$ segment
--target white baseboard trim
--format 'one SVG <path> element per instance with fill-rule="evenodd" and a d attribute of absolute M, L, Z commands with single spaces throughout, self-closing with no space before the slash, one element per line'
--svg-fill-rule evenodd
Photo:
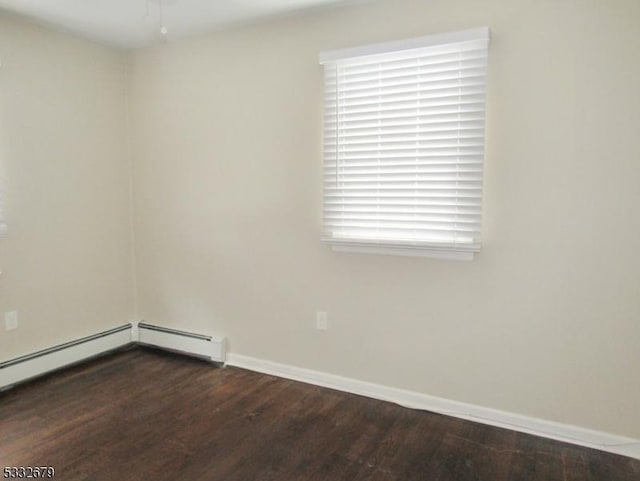
<path fill-rule="evenodd" d="M 139 322 L 134 330 L 137 334 L 137 343 L 143 345 L 149 345 L 169 350 L 201 357 L 215 362 L 224 363 L 226 359 L 226 338 L 216 338 L 211 336 L 162 327 L 141 322 Z"/>
<path fill-rule="evenodd" d="M 410 408 L 424 410 L 552 439 L 586 447 L 640 459 L 640 440 L 574 426 L 455 401 L 406 390 L 376 384 L 331 374 L 260 359 L 233 353 L 229 353 L 227 361 L 228 365 L 355 394 L 398 404 Z"/>
<path fill-rule="evenodd" d="M 23 356 L 0 363 L 0 390 L 8 388 L 15 384 L 20 383 L 41 375 L 96 356 L 103 353 L 131 344 L 131 323 L 116 328 L 79 339 Z"/>

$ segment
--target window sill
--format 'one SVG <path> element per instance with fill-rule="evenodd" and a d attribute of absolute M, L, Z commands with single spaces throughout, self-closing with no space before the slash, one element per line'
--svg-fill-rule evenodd
<path fill-rule="evenodd" d="M 330 239 L 322 239 L 323 243 L 331 246 L 333 252 L 341 252 L 363 254 L 390 255 L 402 256 L 423 257 L 445 260 L 468 261 L 472 261 L 476 252 L 480 251 L 480 244 L 467 244 L 463 245 L 443 244 L 419 245 L 411 245 L 375 243 Z"/>

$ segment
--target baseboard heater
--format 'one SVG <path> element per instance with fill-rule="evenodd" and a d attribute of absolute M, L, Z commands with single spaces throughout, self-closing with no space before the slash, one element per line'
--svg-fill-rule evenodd
<path fill-rule="evenodd" d="M 148 345 L 171 351 L 203 358 L 218 363 L 224 364 L 226 357 L 226 339 L 161 327 L 141 322 L 136 325 L 127 324 L 102 332 L 58 345 L 0 363 L 0 390 L 5 390 L 16 384 L 24 382 L 42 375 L 95 357 L 120 348 L 137 345 Z"/>
<path fill-rule="evenodd" d="M 225 339 L 173 329 L 153 325 L 143 322 L 137 324 L 138 330 L 138 343 L 144 345 L 156 346 L 161 348 L 197 356 L 219 363 L 224 363 L 226 350 Z"/>
<path fill-rule="evenodd" d="M 75 363 L 86 360 L 101 354 L 130 344 L 132 324 L 127 324 L 103 332 L 65 343 L 0 363 L 0 391 L 16 384 Z"/>

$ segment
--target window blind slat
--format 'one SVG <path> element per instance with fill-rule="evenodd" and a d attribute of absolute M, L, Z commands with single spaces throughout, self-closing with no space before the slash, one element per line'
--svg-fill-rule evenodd
<path fill-rule="evenodd" d="M 379 77 L 390 78 L 400 77 L 413 74 L 417 71 L 422 75 L 434 75 L 461 70 L 482 69 L 485 67 L 485 49 L 479 50 L 463 54 L 458 58 L 453 59 L 449 56 L 445 56 L 439 59 L 433 58 L 428 62 L 425 57 L 396 62 L 381 63 L 372 67 L 362 68 L 345 67 L 340 72 L 342 79 L 349 81 L 360 81 L 379 78 Z M 336 71 L 334 68 L 332 76 L 326 76 L 329 85 L 336 83 Z"/>
<path fill-rule="evenodd" d="M 420 215 L 429 216 L 434 219 L 448 219 L 451 215 L 455 215 L 462 219 L 469 215 L 473 220 L 478 215 L 479 211 L 475 208 L 470 207 L 448 208 L 419 208 L 415 207 L 410 210 L 405 208 L 380 206 L 375 210 L 375 214 L 373 214 L 370 208 L 344 207 L 335 207 L 327 206 L 324 210 L 325 215 L 344 214 L 359 215 L 394 215 L 407 216 Z"/>
<path fill-rule="evenodd" d="M 325 204 L 323 211 L 327 213 L 334 213 L 338 212 L 345 213 L 360 214 L 373 213 L 378 214 L 382 213 L 399 214 L 405 213 L 409 214 L 450 215 L 454 213 L 462 215 L 476 215 L 480 213 L 481 206 L 471 198 L 466 200 L 461 198 L 452 202 L 446 198 L 442 198 L 440 203 L 431 203 L 431 199 L 426 199 L 420 203 L 420 199 L 414 197 L 405 199 L 387 199 L 376 203 L 376 197 L 370 200 L 358 199 L 333 199 Z M 372 205 L 377 205 L 373 209 Z"/>

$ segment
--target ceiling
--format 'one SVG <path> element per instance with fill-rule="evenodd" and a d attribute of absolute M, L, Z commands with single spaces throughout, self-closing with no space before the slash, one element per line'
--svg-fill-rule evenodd
<path fill-rule="evenodd" d="M 160 28 L 163 23 L 166 27 L 168 40 L 219 28 L 260 18 L 349 3 L 349 0 L 0 0 L 0 9 L 20 14 L 40 23 L 118 48 L 135 48 L 151 45 L 163 40 Z M 162 23 L 160 15 L 162 9 Z"/>

